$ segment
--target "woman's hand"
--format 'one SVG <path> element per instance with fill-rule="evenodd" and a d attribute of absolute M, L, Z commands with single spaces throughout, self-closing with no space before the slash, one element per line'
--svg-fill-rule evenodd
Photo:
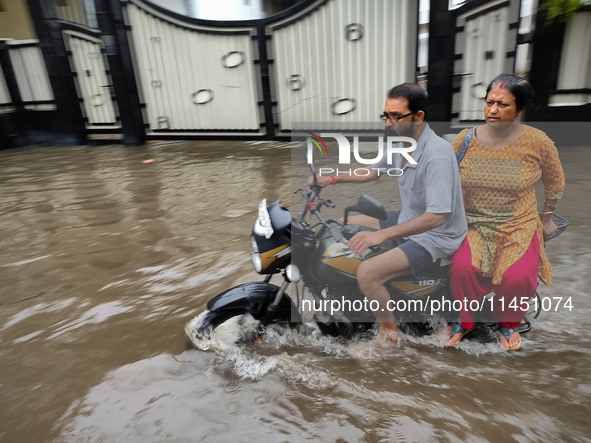
<path fill-rule="evenodd" d="M 543 228 L 543 236 L 546 241 L 552 234 L 553 234 L 557 231 L 557 227 L 554 222 L 553 222 L 551 217 L 547 218 L 546 219 L 545 217 L 541 219 Z"/>

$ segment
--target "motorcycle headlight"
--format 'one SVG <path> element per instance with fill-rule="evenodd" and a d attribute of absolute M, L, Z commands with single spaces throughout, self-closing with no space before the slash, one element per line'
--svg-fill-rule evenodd
<path fill-rule="evenodd" d="M 254 268 L 256 272 L 260 273 L 262 269 L 262 263 L 260 255 L 252 253 L 251 256 L 251 260 Z"/>
<path fill-rule="evenodd" d="M 301 276 L 300 273 L 299 269 L 296 265 L 290 264 L 286 267 L 286 273 L 287 277 L 290 282 L 297 282 L 299 281 Z"/>
<path fill-rule="evenodd" d="M 251 251 L 252 249 L 251 256 L 251 260 L 254 268 L 256 272 L 261 272 L 262 268 L 262 261 L 259 252 L 258 245 L 254 236 L 250 236 Z"/>

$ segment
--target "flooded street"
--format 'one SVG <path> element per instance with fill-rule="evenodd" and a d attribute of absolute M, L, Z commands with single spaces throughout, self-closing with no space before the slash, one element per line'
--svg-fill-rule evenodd
<path fill-rule="evenodd" d="M 184 329 L 214 295 L 236 284 L 261 279 L 251 267 L 248 239 L 260 200 L 282 196 L 289 207 L 291 198 L 291 151 L 288 142 L 153 142 L 139 149 L 119 146 L 31 148 L 0 151 L 0 392 L 0 442 L 71 442 L 320 441 L 325 442 L 454 441 L 549 441 L 590 442 L 591 370 L 591 203 L 588 147 L 564 148 L 559 151 L 568 184 L 557 212 L 571 221 L 566 232 L 546 248 L 554 271 L 554 287 L 540 289 L 541 296 L 571 298 L 573 307 L 542 312 L 532 331 L 524 335 L 522 351 L 503 353 L 497 344 L 466 340 L 458 349 L 443 349 L 444 327 L 427 337 L 402 336 L 400 348 L 361 359 L 352 357 L 349 343 L 325 337 L 310 325 L 292 331 L 273 327 L 258 346 L 239 347 L 220 336 L 195 348 L 188 339 Z M 362 191 L 345 187 L 327 188 L 324 197 L 335 195 L 336 209 L 326 213 L 338 216 Z M 397 203 L 384 179 L 364 189 L 390 208 Z"/>

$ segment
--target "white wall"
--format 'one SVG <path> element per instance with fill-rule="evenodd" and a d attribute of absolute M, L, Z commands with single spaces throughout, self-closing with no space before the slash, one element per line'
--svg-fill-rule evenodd
<path fill-rule="evenodd" d="M 263 9 L 262 0 L 187 0 L 191 16 L 201 19 L 214 20 L 245 20 L 264 18 L 266 15 Z"/>
<path fill-rule="evenodd" d="M 167 9 L 176 13 L 183 15 L 191 15 L 190 13 L 189 0 L 148 0 L 152 3 L 159 6 Z"/>

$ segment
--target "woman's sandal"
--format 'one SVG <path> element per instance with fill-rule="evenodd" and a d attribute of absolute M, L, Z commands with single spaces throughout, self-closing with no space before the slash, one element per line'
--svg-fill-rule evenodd
<path fill-rule="evenodd" d="M 450 344 L 446 343 L 445 342 L 444 347 L 448 348 L 453 347 L 459 344 L 465 335 L 472 331 L 474 329 L 474 325 L 470 328 L 466 330 L 466 329 L 462 328 L 460 322 L 454 322 L 451 324 L 450 331 L 450 336 L 448 340 L 450 339 L 457 334 L 460 333 L 461 335 L 460 339 L 455 342 L 456 343 Z"/>
<path fill-rule="evenodd" d="M 512 347 L 508 347 L 506 348 L 504 347 L 502 342 L 501 341 L 501 336 L 507 341 L 507 345 L 512 334 L 516 332 L 514 329 L 500 327 L 497 335 L 502 348 L 507 351 L 516 351 L 520 349 L 522 344 L 521 340 L 521 336 L 518 343 Z"/>

